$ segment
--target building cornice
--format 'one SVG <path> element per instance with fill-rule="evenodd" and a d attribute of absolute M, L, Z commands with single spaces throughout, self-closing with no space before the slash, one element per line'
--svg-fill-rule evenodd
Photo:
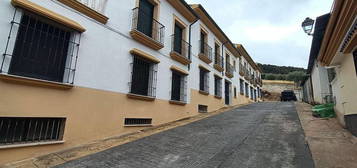
<path fill-rule="evenodd" d="M 353 0 L 335 0 L 330 21 L 329 21 L 325 35 L 323 40 L 318 59 L 324 65 L 330 65 L 334 57 L 339 50 L 343 42 L 343 41 L 347 34 L 357 15 L 357 1 Z M 352 47 L 347 47 L 341 52 L 346 53 L 346 48 L 350 49 Z M 351 42 L 355 42 L 355 39 L 351 39 Z M 355 38 L 357 36 L 351 35 Z"/>

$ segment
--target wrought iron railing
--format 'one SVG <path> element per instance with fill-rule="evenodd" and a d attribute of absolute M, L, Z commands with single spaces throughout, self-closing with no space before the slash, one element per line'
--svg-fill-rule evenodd
<path fill-rule="evenodd" d="M 219 54 L 221 53 L 215 52 L 215 55 L 214 64 L 218 65 L 223 68 L 223 57 Z"/>
<path fill-rule="evenodd" d="M 245 73 L 243 65 L 240 63 L 239 64 L 239 72 L 241 76 L 244 76 Z"/>
<path fill-rule="evenodd" d="M 200 81 L 199 85 L 200 83 L 199 87 L 200 91 L 207 92 L 208 94 L 209 90 L 209 72 L 206 70 L 202 68 L 200 68 L 200 79 L 199 83 Z"/>
<path fill-rule="evenodd" d="M 245 73 L 244 74 L 245 79 L 246 77 L 246 80 L 250 80 L 250 73 L 247 67 L 245 65 L 244 69 Z"/>
<path fill-rule="evenodd" d="M 104 9 L 107 2 L 107 0 L 76 0 L 79 2 L 96 11 L 102 14 L 104 14 Z"/>
<path fill-rule="evenodd" d="M 130 94 L 140 95 L 145 96 L 152 97 L 156 97 L 157 74 L 157 72 L 158 65 L 157 64 L 144 59 L 139 56 L 133 55 L 133 61 L 131 64 L 132 68 L 131 77 L 131 82 L 129 82 L 129 86 Z"/>
<path fill-rule="evenodd" d="M 81 33 L 72 31 L 68 31 L 68 29 L 61 26 L 54 25 L 43 22 L 46 18 L 25 12 L 25 11 L 20 12 L 16 9 L 12 20 L 9 33 L 4 52 L 0 61 L 0 73 L 5 74 L 19 76 L 69 84 L 74 84 L 74 81 L 81 37 Z"/>
<path fill-rule="evenodd" d="M 61 141 L 63 137 L 64 128 L 65 120 L 64 118 L 31 118 L 9 117 L 0 117 L 0 146 L 5 145 L 21 144 L 28 143 L 44 142 L 53 141 Z"/>
<path fill-rule="evenodd" d="M 212 47 L 211 47 L 205 42 L 199 41 L 200 47 L 200 53 L 207 57 L 211 62 L 212 60 Z"/>
<path fill-rule="evenodd" d="M 231 65 L 231 64 L 227 62 L 226 65 L 226 73 L 232 75 L 233 75 L 234 69 L 233 65 Z"/>
<path fill-rule="evenodd" d="M 140 32 L 157 42 L 163 45 L 164 45 L 164 38 L 165 26 L 158 21 L 153 18 L 152 18 L 144 12 L 138 7 L 131 10 L 133 11 L 132 24 L 132 30 L 135 30 Z"/>
<path fill-rule="evenodd" d="M 214 91 L 215 95 L 215 96 L 220 97 L 222 97 L 222 79 L 216 76 L 215 77 L 215 93 Z"/>
<path fill-rule="evenodd" d="M 171 36 L 171 43 L 172 41 L 171 47 L 171 51 L 176 53 L 184 58 L 185 58 L 189 60 L 191 59 L 190 56 L 189 52 L 192 50 L 190 50 L 191 46 L 189 43 L 184 40 L 176 38 L 175 34 Z"/>

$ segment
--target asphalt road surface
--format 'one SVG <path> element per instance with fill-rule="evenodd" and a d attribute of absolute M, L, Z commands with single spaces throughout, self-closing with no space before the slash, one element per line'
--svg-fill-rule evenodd
<path fill-rule="evenodd" d="M 62 167 L 78 168 L 81 167 L 98 167 L 103 168 L 107 167 L 130 168 L 241 168 L 281 168 L 310 168 L 314 167 L 310 151 L 304 139 L 304 134 L 300 124 L 294 103 L 288 102 L 270 102 L 268 103 L 257 103 L 249 105 L 226 112 L 195 122 L 150 136 L 88 156 L 57 166 Z"/>

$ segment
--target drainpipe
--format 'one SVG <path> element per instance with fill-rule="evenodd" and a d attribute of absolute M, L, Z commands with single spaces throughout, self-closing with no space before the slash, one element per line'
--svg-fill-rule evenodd
<path fill-rule="evenodd" d="M 189 46 L 190 44 L 189 51 L 188 55 L 189 54 L 188 56 L 191 61 L 191 52 L 192 48 L 191 43 L 191 35 L 193 23 L 194 24 L 200 19 L 197 19 L 189 25 Z M 188 70 L 190 70 L 190 63 L 188 66 Z"/>
<path fill-rule="evenodd" d="M 226 44 L 230 41 L 227 41 L 223 43 L 222 46 L 222 53 L 221 57 L 224 58 L 225 58 L 224 55 L 224 48 L 225 44 Z M 222 68 L 224 68 L 224 59 L 222 59 Z M 223 71 L 222 74 L 223 75 L 224 75 Z"/>

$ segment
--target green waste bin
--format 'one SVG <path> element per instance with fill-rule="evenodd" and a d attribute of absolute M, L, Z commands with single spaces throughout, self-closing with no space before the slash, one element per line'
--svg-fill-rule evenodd
<path fill-rule="evenodd" d="M 332 118 L 336 116 L 335 112 L 334 111 L 334 104 L 324 104 L 322 105 L 318 105 L 313 107 L 312 110 L 314 116 L 324 118 Z"/>

